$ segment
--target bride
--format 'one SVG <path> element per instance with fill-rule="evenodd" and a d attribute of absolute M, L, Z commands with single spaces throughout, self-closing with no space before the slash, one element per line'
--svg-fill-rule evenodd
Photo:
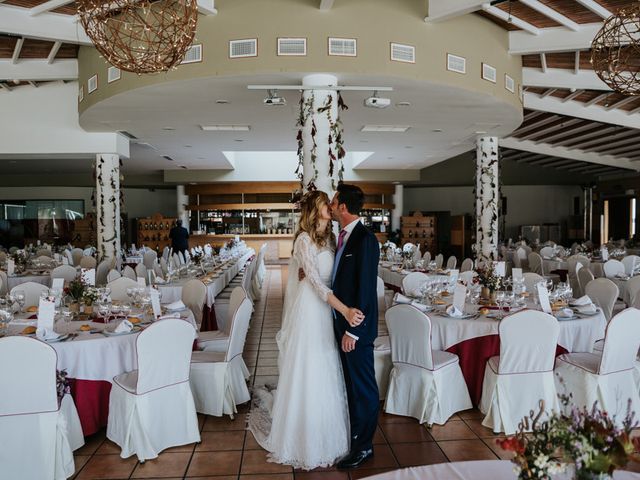
<path fill-rule="evenodd" d="M 271 393 L 262 388 L 254 392 L 254 407 L 249 415 L 248 428 L 261 446 L 269 452 L 269 461 L 290 465 L 305 470 L 333 465 L 335 461 L 349 452 L 350 435 L 347 398 L 337 344 L 333 329 L 332 308 L 342 313 L 353 326 L 360 324 L 364 317 L 359 310 L 345 306 L 333 294 L 330 287 L 334 258 L 335 240 L 332 230 L 328 195 L 321 191 L 312 191 L 302 199 L 299 227 L 294 238 L 293 256 L 289 265 L 289 276 L 285 296 L 281 329 L 276 337 L 279 349 L 278 365 L 280 373 L 277 389 Z M 297 274 L 299 267 L 305 271 L 305 278 L 300 281 Z"/>

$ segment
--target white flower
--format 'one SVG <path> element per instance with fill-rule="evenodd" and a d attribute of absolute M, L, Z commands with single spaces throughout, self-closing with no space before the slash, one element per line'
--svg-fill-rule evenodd
<path fill-rule="evenodd" d="M 539 454 L 536 458 L 533 464 L 541 470 L 545 468 L 549 459 L 549 457 L 548 456 L 543 454 Z"/>

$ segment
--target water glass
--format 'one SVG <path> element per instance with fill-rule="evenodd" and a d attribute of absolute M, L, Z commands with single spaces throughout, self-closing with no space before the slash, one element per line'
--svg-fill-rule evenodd
<path fill-rule="evenodd" d="M 26 295 L 24 290 L 14 290 L 12 294 L 13 297 L 18 304 L 19 306 L 19 313 L 22 313 L 26 300 Z"/>

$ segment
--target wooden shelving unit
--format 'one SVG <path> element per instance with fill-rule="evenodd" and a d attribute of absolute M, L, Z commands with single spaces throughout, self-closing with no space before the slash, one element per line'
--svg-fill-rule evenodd
<path fill-rule="evenodd" d="M 138 247 L 145 245 L 156 250 L 161 252 L 165 246 L 171 246 L 171 240 L 169 237 L 169 232 L 175 225 L 177 219 L 172 217 L 165 217 L 160 214 L 156 214 L 151 217 L 137 219 L 137 240 L 136 244 Z"/>
<path fill-rule="evenodd" d="M 437 218 L 433 215 L 423 215 L 421 211 L 416 211 L 412 216 L 401 216 L 401 222 L 402 244 L 409 243 L 420 244 L 420 249 L 423 253 L 428 250 L 433 255 L 437 254 Z"/>
<path fill-rule="evenodd" d="M 88 245 L 92 245 L 94 246 L 97 244 L 96 221 L 95 213 L 86 213 L 83 219 L 78 219 L 74 220 L 74 223 L 72 237 L 72 243 L 76 246 L 83 248 Z"/>

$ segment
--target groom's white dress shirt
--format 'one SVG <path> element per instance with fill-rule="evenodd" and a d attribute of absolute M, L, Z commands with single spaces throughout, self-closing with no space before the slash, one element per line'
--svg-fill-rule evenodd
<path fill-rule="evenodd" d="M 336 252 L 336 262 L 334 276 L 335 278 L 335 273 L 337 272 L 338 264 L 341 258 L 342 253 L 348 241 L 351 234 L 357 223 L 362 220 L 359 218 L 346 225 L 343 229 L 346 233 L 344 237 L 341 250 Z M 346 334 L 356 340 L 360 338 L 347 331 Z"/>

